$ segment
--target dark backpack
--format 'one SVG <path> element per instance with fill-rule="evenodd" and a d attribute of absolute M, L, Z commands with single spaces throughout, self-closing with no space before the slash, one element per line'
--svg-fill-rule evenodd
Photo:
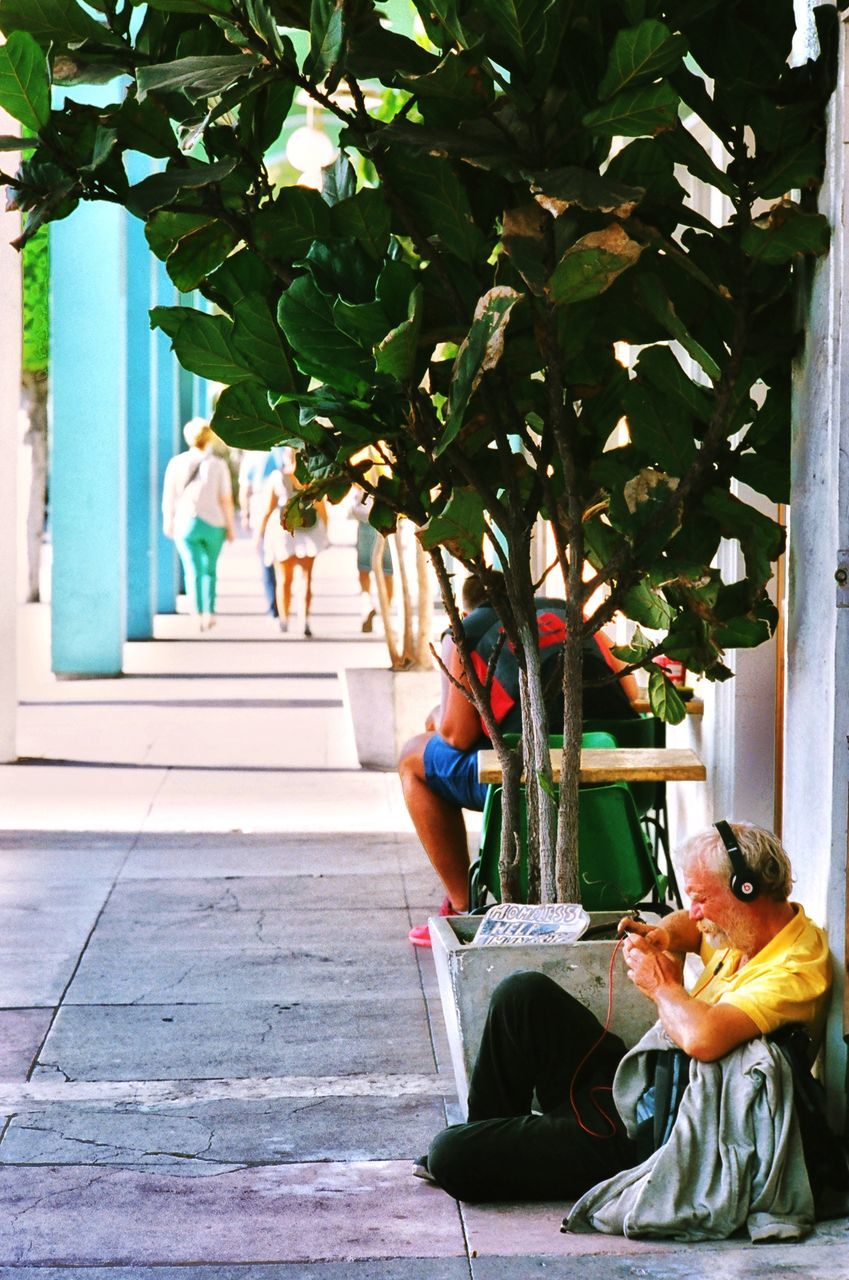
<path fill-rule="evenodd" d="M 846 1196 L 849 1191 L 849 1156 L 845 1140 L 833 1131 L 828 1122 L 824 1086 L 810 1071 L 810 1038 L 799 1024 L 788 1024 L 766 1037 L 777 1046 L 789 1064 L 793 1073 L 795 1106 L 809 1179 L 814 1199 L 817 1217 L 827 1217 L 835 1213 L 842 1216 L 847 1210 Z"/>
<path fill-rule="evenodd" d="M 847 1210 L 847 1194 L 849 1190 L 849 1155 L 845 1141 L 831 1129 L 827 1119 L 825 1090 L 810 1070 L 810 1038 L 799 1024 L 789 1024 L 769 1034 L 766 1039 L 775 1044 L 791 1067 L 794 1086 L 794 1101 L 806 1165 L 817 1217 L 842 1216 Z M 675 1121 L 681 1100 L 689 1082 L 689 1056 L 680 1049 L 653 1052 L 653 1082 L 640 1101 L 642 1116 L 636 1133 L 637 1155 L 640 1163 L 667 1142 Z"/>

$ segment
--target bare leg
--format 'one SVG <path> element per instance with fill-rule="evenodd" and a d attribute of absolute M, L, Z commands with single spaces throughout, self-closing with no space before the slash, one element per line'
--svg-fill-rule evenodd
<path fill-rule="evenodd" d="M 312 600 L 312 575 L 315 559 L 315 557 L 300 558 L 297 562 L 303 573 L 305 581 L 304 590 L 305 616 L 305 622 L 308 622 L 310 617 Z"/>
<path fill-rule="evenodd" d="M 399 770 L 405 802 L 420 840 L 433 866 L 443 883 L 454 908 L 459 911 L 468 910 L 468 885 L 469 851 L 462 809 L 450 803 L 432 791 L 426 782 L 423 757 L 425 747 L 432 734 L 421 734 L 410 740 L 403 749 L 399 761 Z"/>
<path fill-rule="evenodd" d="M 288 621 L 290 613 L 293 584 L 293 578 L 296 561 L 293 556 L 282 563 L 282 597 L 279 603 L 279 609 L 282 605 L 280 616 Z"/>
<path fill-rule="evenodd" d="M 358 576 L 360 591 L 368 594 L 370 591 L 370 572 L 367 570 L 358 570 Z"/>
<path fill-rule="evenodd" d="M 284 604 L 285 600 L 285 562 L 279 562 L 275 564 L 275 594 L 278 618 L 285 621 L 286 615 Z"/>

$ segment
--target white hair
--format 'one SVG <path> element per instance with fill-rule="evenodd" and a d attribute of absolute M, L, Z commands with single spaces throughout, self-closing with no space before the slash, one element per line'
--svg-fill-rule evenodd
<path fill-rule="evenodd" d="M 729 823 L 747 865 L 759 877 L 762 895 L 775 901 L 784 902 L 789 898 L 793 881 L 792 868 L 788 854 L 776 836 L 765 829 L 743 822 Z M 730 876 L 733 868 L 722 838 L 715 827 L 711 826 L 686 840 L 679 850 L 680 866 L 685 867 L 697 861 L 707 869 L 721 875 Z"/>

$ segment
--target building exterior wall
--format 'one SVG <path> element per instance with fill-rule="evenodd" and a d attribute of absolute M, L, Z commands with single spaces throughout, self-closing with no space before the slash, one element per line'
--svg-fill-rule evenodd
<path fill-rule="evenodd" d="M 0 396 L 0 456 L 4 461 L 0 474 L 0 655 L 0 763 L 16 759 L 17 679 L 16 652 L 16 631 L 18 562 L 17 551 L 17 485 L 18 421 L 21 373 L 21 284 L 19 255 L 10 243 L 20 232 L 19 214 L 0 211 Z M 0 109 L 0 134 L 17 135 L 20 127 Z M 12 152 L 3 156 L 7 167 L 13 171 L 17 166 L 17 158 Z"/>
<path fill-rule="evenodd" d="M 849 67 L 846 24 L 841 22 L 840 79 L 830 107 L 826 180 L 819 201 L 832 226 L 831 251 L 814 272 L 806 344 L 796 380 L 792 453 L 791 531 L 788 574 L 784 788 L 784 837 L 797 871 L 796 894 L 816 919 L 827 926 L 836 965 L 836 986 L 826 1042 L 826 1074 L 835 1115 L 845 1109 L 846 872 L 849 819 L 849 608 L 838 602 L 837 571 L 841 548 L 849 548 L 849 331 L 846 324 L 847 284 L 846 221 L 846 148 L 849 143 Z"/>

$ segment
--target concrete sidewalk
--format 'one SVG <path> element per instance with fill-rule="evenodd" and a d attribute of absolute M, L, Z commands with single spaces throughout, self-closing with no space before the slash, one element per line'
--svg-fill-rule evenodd
<path fill-rule="evenodd" d="M 564 1206 L 464 1207 L 410 1176 L 410 1163 L 451 1113 L 454 1097 L 430 955 L 410 948 L 405 935 L 441 897 L 409 825 L 395 776 L 359 771 L 335 673 L 342 665 L 385 665 L 383 639 L 359 634 L 353 548 L 332 548 L 317 561 L 313 640 L 281 635 L 262 611 L 258 567 L 246 542 L 224 550 L 219 625 L 201 637 L 188 617 L 160 618 L 154 642 L 129 645 L 122 679 L 55 682 L 49 673 L 45 608 L 29 606 L 22 621 L 21 763 L 0 770 L 0 1280 L 526 1280 L 530 1277 L 757 1277 L 849 1277 L 847 1223 L 824 1224 L 810 1241 L 796 1246 L 687 1246 L 558 1233 Z"/>

